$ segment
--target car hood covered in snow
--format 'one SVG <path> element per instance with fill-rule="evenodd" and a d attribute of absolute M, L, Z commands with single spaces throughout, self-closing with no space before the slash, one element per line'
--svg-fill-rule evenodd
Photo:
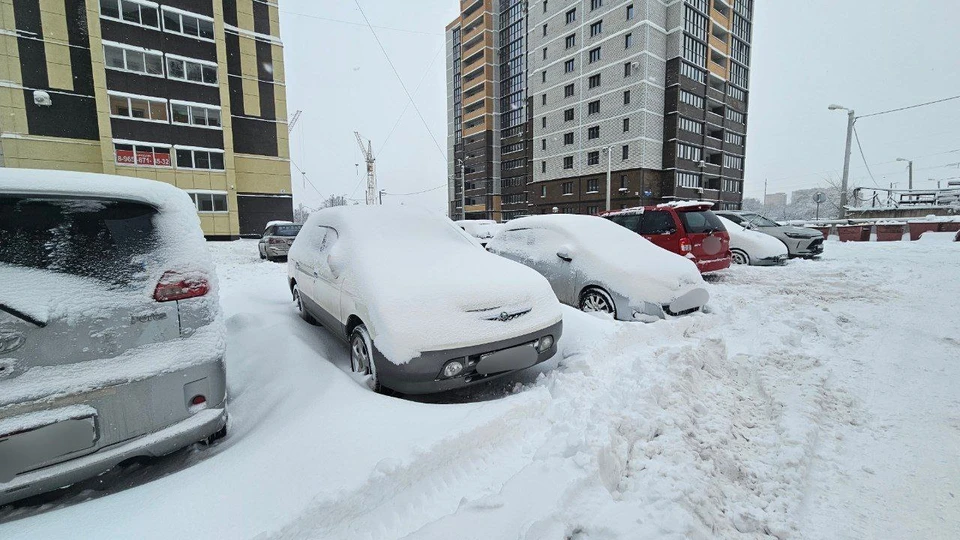
<path fill-rule="evenodd" d="M 705 287 L 701 273 L 692 261 L 656 246 L 638 234 L 604 218 L 578 215 L 547 215 L 521 218 L 510 222 L 505 230 L 532 228 L 543 228 L 556 231 L 569 239 L 568 252 L 572 259 L 570 263 L 574 271 L 582 273 L 588 281 L 594 281 L 632 300 L 640 300 L 665 306 L 692 290 Z M 503 237 L 499 236 L 490 243 L 491 250 L 496 251 Z"/>
<path fill-rule="evenodd" d="M 403 364 L 423 352 L 476 345 L 517 337 L 543 328 L 561 320 L 560 305 L 546 279 L 531 269 L 486 252 L 448 218 L 421 210 L 400 208 L 355 206 L 322 210 L 309 218 L 336 228 L 340 238 L 330 253 L 331 262 L 343 269 L 346 290 L 355 296 L 366 311 L 367 323 L 378 349 L 393 363 Z M 503 313 L 522 315 L 505 322 L 496 319 Z"/>
<path fill-rule="evenodd" d="M 739 249 L 747 253 L 751 259 L 765 259 L 773 257 L 787 256 L 788 252 L 785 244 L 771 235 L 745 228 L 721 216 L 718 216 L 729 234 L 731 249 Z"/>

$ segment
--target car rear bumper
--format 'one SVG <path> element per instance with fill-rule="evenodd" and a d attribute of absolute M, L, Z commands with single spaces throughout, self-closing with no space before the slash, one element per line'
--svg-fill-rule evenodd
<path fill-rule="evenodd" d="M 153 433 L 103 448 L 94 453 L 40 469 L 20 474 L 9 482 L 0 484 L 0 505 L 35 495 L 55 490 L 98 475 L 131 458 L 145 456 L 159 457 L 211 436 L 226 425 L 227 417 L 225 403 L 221 403 L 218 407 L 202 410 L 184 420 Z"/>
<path fill-rule="evenodd" d="M 374 344 L 374 353 L 378 379 L 383 386 L 404 394 L 422 394 L 440 392 L 472 385 L 491 380 L 497 377 L 541 363 L 553 357 L 557 350 L 557 345 L 562 333 L 562 320 L 554 324 L 534 332 L 513 338 L 470 347 L 426 352 L 402 365 L 395 364 L 386 359 Z M 536 342 L 547 336 L 553 336 L 553 346 L 537 354 L 534 363 L 495 373 L 481 374 L 476 371 L 477 365 L 484 355 Z M 462 374 L 452 378 L 443 379 L 439 376 L 445 364 L 454 359 L 466 359 L 467 367 Z"/>
<path fill-rule="evenodd" d="M 287 257 L 290 247 L 290 246 L 286 244 L 266 244 L 265 249 L 266 255 L 270 257 Z"/>
<path fill-rule="evenodd" d="M 732 257 L 729 256 L 724 258 L 708 260 L 699 259 L 695 261 L 696 264 L 701 273 L 709 273 L 725 269 L 730 267 L 732 263 Z"/>

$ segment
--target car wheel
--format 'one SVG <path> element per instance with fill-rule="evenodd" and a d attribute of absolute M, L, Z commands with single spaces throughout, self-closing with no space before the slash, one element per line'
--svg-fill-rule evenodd
<path fill-rule="evenodd" d="M 616 318 L 616 307 L 611 297 L 604 291 L 598 288 L 588 288 L 581 293 L 579 305 L 580 309 L 585 312 L 593 312 L 608 313 Z"/>
<path fill-rule="evenodd" d="M 261 260 L 265 260 L 266 258 L 266 256 L 262 250 L 263 249 L 258 248 L 258 252 Z"/>
<path fill-rule="evenodd" d="M 749 265 L 750 263 L 750 258 L 746 253 L 741 250 L 732 250 L 732 256 L 734 264 Z"/>
<path fill-rule="evenodd" d="M 294 284 L 292 293 L 294 301 L 300 317 L 305 321 L 312 325 L 317 325 L 318 323 L 314 317 L 307 311 L 303 303 L 298 285 Z"/>
<path fill-rule="evenodd" d="M 225 424 L 221 429 L 201 441 L 202 445 L 208 446 L 225 437 L 227 433 L 227 425 Z"/>
<path fill-rule="evenodd" d="M 351 370 L 358 375 L 370 377 L 370 385 L 374 392 L 389 395 L 394 393 L 381 385 L 376 372 L 376 366 L 373 353 L 373 344 L 365 325 L 359 324 L 352 331 L 350 337 L 350 354 Z"/>

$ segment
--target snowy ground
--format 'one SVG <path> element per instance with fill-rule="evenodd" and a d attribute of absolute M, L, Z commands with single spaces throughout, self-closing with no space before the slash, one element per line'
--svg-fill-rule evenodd
<path fill-rule="evenodd" d="M 416 402 L 374 395 L 350 376 L 346 348 L 323 331 L 298 320 L 284 283 L 285 265 L 260 262 L 254 242 L 210 244 L 218 263 L 229 334 L 230 436 L 213 449 L 191 448 L 146 466 L 136 466 L 60 494 L 0 510 L 0 539 L 114 537 L 513 539 L 760 538 L 960 538 L 960 243 L 841 244 L 830 241 L 822 261 L 793 261 L 785 268 L 733 268 L 710 282 L 713 312 L 649 325 L 613 322 L 566 309 L 561 353 L 555 360 L 494 384 Z"/>

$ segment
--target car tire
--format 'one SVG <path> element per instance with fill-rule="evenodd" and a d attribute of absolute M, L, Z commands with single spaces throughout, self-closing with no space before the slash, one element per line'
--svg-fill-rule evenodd
<path fill-rule="evenodd" d="M 317 320 L 308 312 L 303 304 L 300 291 L 298 285 L 294 284 L 292 289 L 292 293 L 295 304 L 301 319 L 312 325 L 318 325 Z"/>
<path fill-rule="evenodd" d="M 258 252 L 261 260 L 265 260 L 267 258 L 266 256 L 260 248 L 258 248 Z"/>
<path fill-rule="evenodd" d="M 376 364 L 374 357 L 372 340 L 364 324 L 360 323 L 351 332 L 349 342 L 351 371 L 362 376 L 369 376 L 371 389 L 376 393 L 388 395 L 393 395 L 393 392 L 381 384 L 377 375 Z"/>
<path fill-rule="evenodd" d="M 609 313 L 616 319 L 616 307 L 610 295 L 604 290 L 597 287 L 589 287 L 581 293 L 579 301 L 579 310 L 586 312 L 594 312 Z"/>
<path fill-rule="evenodd" d="M 733 264 L 750 265 L 750 259 L 749 255 L 745 252 L 738 249 L 733 249 L 732 254 Z"/>
<path fill-rule="evenodd" d="M 225 438 L 227 434 L 227 426 L 225 423 L 224 426 L 216 432 L 204 439 L 200 441 L 204 446 L 209 446 L 213 444 L 221 439 Z"/>

